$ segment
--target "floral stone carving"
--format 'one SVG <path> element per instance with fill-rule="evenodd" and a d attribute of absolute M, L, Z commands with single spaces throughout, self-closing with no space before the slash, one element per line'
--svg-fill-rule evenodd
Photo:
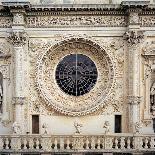
<path fill-rule="evenodd" d="M 91 41 L 82 39 L 69 39 L 71 40 L 60 42 L 61 43 L 55 45 L 46 52 L 39 56 L 37 64 L 37 83 L 38 89 L 42 98 L 45 100 L 47 105 L 64 114 L 69 115 L 76 116 L 81 115 L 85 115 L 95 111 L 98 110 L 100 106 L 103 106 L 105 100 L 108 95 L 113 84 L 114 75 L 114 71 L 112 62 L 108 54 L 98 45 Z M 81 96 L 75 96 L 69 95 L 63 92 L 59 87 L 56 81 L 55 76 L 55 71 L 58 64 L 64 57 L 66 55 L 72 54 L 76 54 L 76 53 L 80 54 L 84 54 L 91 58 L 95 63 L 98 71 L 98 78 L 96 84 L 92 90 L 88 93 Z"/>

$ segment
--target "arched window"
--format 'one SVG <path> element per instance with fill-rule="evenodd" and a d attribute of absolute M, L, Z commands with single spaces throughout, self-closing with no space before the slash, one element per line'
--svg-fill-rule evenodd
<path fill-rule="evenodd" d="M 1 72 L 0 73 L 0 113 L 4 112 L 3 111 L 3 76 Z"/>

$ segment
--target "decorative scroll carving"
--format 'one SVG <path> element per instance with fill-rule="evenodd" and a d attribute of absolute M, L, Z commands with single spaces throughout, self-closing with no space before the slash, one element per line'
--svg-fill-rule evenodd
<path fill-rule="evenodd" d="M 140 129 L 142 128 L 141 124 L 138 122 L 137 121 L 134 125 L 135 129 L 135 133 L 138 134 L 140 133 Z"/>
<path fill-rule="evenodd" d="M 126 33 L 125 31 L 124 38 L 126 41 L 127 39 L 127 42 L 131 44 L 131 45 L 140 43 L 141 41 L 144 37 L 144 35 L 142 31 L 127 31 Z"/>
<path fill-rule="evenodd" d="M 141 100 L 141 97 L 137 96 L 128 96 L 128 103 L 133 105 L 136 104 L 136 105 L 140 104 Z"/>
<path fill-rule="evenodd" d="M 24 46 L 25 45 L 27 40 L 27 36 L 25 32 L 11 32 L 9 36 L 8 37 L 8 41 L 14 45 L 15 46 Z"/>
<path fill-rule="evenodd" d="M 27 17 L 27 23 L 28 27 L 45 27 L 62 26 L 90 26 L 88 25 L 95 26 L 110 26 L 115 27 L 122 26 L 126 26 L 126 20 L 125 16 L 39 16 L 35 17 L 33 16 L 31 17 Z"/>

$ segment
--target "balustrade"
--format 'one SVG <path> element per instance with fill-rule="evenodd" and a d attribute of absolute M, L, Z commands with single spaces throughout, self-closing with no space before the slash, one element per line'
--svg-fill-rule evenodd
<path fill-rule="evenodd" d="M 76 152 L 77 150 L 84 151 L 91 151 L 96 152 L 100 151 L 103 152 L 107 150 L 111 150 L 114 152 L 135 152 L 136 150 L 141 151 L 155 151 L 155 135 L 148 135 L 134 134 L 136 135 L 130 134 L 125 134 L 121 133 L 123 134 L 103 135 L 92 136 L 84 135 L 78 135 L 62 136 L 50 135 L 1 135 L 0 138 L 0 151 L 11 152 L 22 152 L 35 151 L 39 152 L 43 151 L 48 152 Z"/>

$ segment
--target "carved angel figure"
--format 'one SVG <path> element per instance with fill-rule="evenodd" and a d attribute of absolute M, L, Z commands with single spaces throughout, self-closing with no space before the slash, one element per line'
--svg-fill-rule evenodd
<path fill-rule="evenodd" d="M 141 124 L 138 122 L 136 122 L 135 125 L 135 133 L 140 133 L 140 129 L 142 128 Z"/>
<path fill-rule="evenodd" d="M 43 123 L 42 127 L 44 130 L 44 134 L 48 134 L 48 124 L 47 123 Z"/>
<path fill-rule="evenodd" d="M 110 131 L 110 125 L 109 121 L 105 121 L 103 128 L 105 128 L 105 134 L 109 133 Z"/>
<path fill-rule="evenodd" d="M 20 134 L 21 133 L 20 126 L 17 122 L 14 122 L 12 126 L 13 132 L 15 134 Z"/>
<path fill-rule="evenodd" d="M 74 126 L 76 130 L 75 134 L 76 133 L 77 134 L 81 134 L 81 127 L 82 127 L 84 126 L 80 123 L 76 121 L 74 122 Z"/>

